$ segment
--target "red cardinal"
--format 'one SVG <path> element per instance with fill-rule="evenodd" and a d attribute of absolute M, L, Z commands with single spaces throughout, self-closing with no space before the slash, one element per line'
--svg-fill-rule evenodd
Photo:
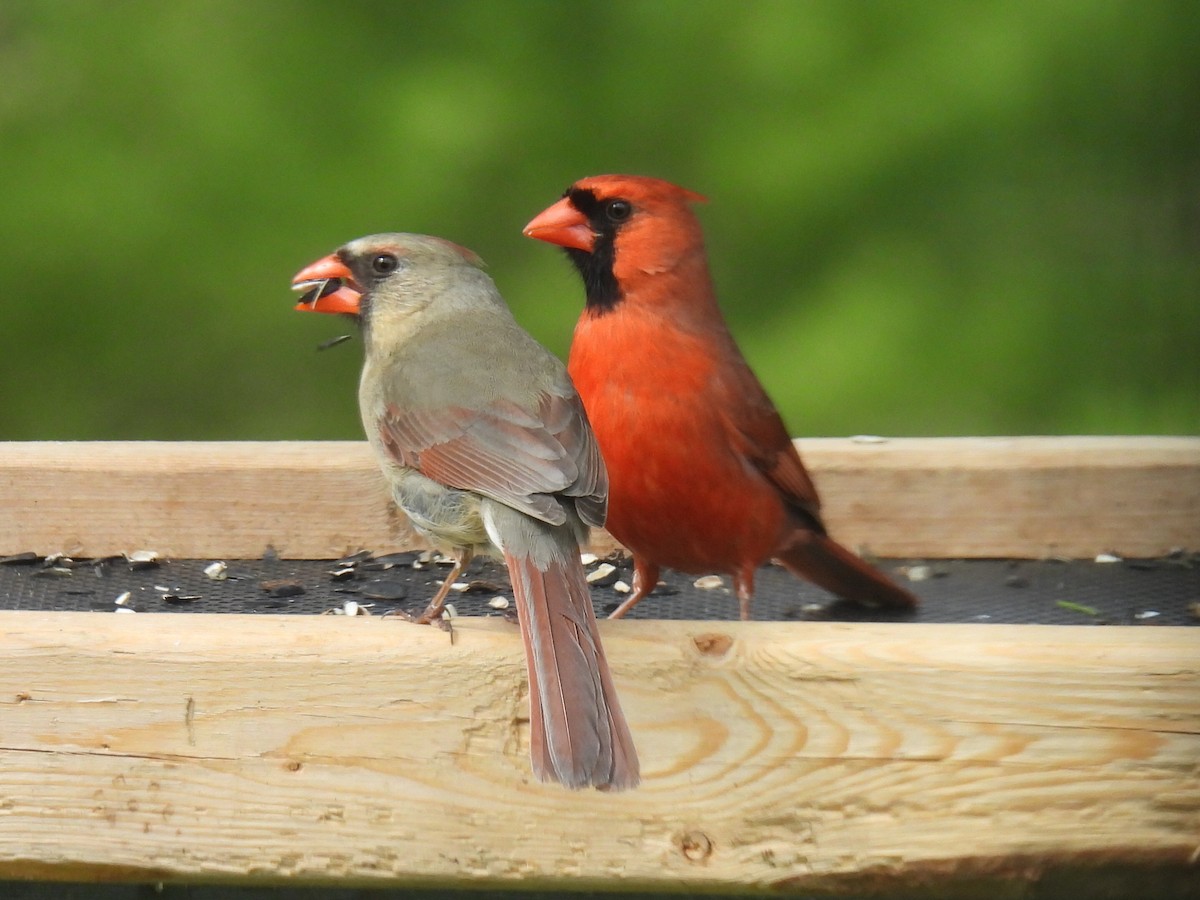
<path fill-rule="evenodd" d="M 846 599 L 866 604 L 908 608 L 916 605 L 916 598 L 830 538 L 820 517 L 818 495 L 778 413 L 737 346 L 719 310 L 709 272 L 700 224 L 689 206 L 705 198 L 667 182 L 646 177 L 609 175 L 582 179 L 525 227 L 525 235 L 562 246 L 582 276 L 587 304 L 576 326 L 568 367 L 591 420 L 611 477 L 607 529 L 632 552 L 635 570 L 632 594 L 612 615 L 620 618 L 655 588 L 662 565 L 692 573 L 732 573 L 742 619 L 749 619 L 756 567 L 775 557 L 791 571 Z"/>
<path fill-rule="evenodd" d="M 398 504 L 421 533 L 456 556 L 457 565 L 418 621 L 438 617 L 449 587 L 475 552 L 502 555 L 510 573 L 526 653 L 530 692 L 531 755 L 535 776 L 574 788 L 626 789 L 639 783 L 638 760 L 600 642 L 579 550 L 590 526 L 604 524 L 607 475 L 578 395 L 561 363 L 518 325 L 476 255 L 442 239 L 412 234 L 382 234 L 356 240 L 298 272 L 292 286 L 307 292 L 297 309 L 354 315 L 361 323 L 366 351 L 358 398 L 364 428 Z"/>

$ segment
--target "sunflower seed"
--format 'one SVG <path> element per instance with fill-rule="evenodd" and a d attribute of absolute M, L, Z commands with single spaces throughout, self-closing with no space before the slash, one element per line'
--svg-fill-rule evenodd
<path fill-rule="evenodd" d="M 321 351 L 328 349 L 351 339 L 353 335 L 347 334 L 343 334 L 326 340 L 318 344 L 316 350 Z"/>
<path fill-rule="evenodd" d="M 616 567 L 608 563 L 602 563 L 594 570 L 586 575 L 587 584 L 601 586 L 610 584 L 616 580 Z"/>
<path fill-rule="evenodd" d="M 297 581 L 291 580 L 269 580 L 260 582 L 260 588 L 274 597 L 283 598 L 297 596 L 301 595 L 305 593 L 305 589 L 302 584 Z"/>

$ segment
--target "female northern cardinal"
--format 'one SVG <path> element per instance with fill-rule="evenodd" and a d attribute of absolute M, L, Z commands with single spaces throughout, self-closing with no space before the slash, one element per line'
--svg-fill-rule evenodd
<path fill-rule="evenodd" d="M 608 175 L 581 179 L 524 228 L 525 235 L 562 246 L 584 279 L 586 306 L 576 326 L 568 367 L 592 422 L 611 477 L 607 529 L 632 552 L 635 570 L 632 595 L 611 615 L 619 618 L 655 588 L 661 565 L 693 573 L 714 571 L 732 574 L 743 620 L 749 617 L 756 568 L 770 558 L 778 558 L 789 570 L 846 599 L 873 605 L 913 608 L 917 599 L 827 536 L 819 511 L 819 497 L 778 413 L 739 350 L 720 313 L 709 274 L 701 228 L 689 205 L 705 198 L 667 182 L 644 177 Z"/>
<path fill-rule="evenodd" d="M 517 324 L 479 259 L 468 250 L 435 237 L 385 233 L 356 240 L 298 272 L 292 286 L 307 292 L 296 309 L 355 315 L 360 321 L 366 349 L 358 397 L 364 428 L 398 504 L 422 533 L 454 554 L 458 563 L 419 620 L 427 622 L 439 615 L 449 587 L 475 552 L 502 554 L 511 577 L 526 654 L 530 688 L 531 757 L 535 776 L 574 788 L 630 789 L 639 782 L 639 763 L 599 639 L 579 550 L 590 526 L 604 524 L 608 476 L 581 403 L 563 365 Z"/>

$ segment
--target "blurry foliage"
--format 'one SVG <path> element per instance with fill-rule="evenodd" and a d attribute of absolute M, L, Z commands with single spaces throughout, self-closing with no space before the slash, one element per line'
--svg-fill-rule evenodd
<path fill-rule="evenodd" d="M 0 8 L 0 347 L 0 439 L 238 439 L 359 437 L 354 395 L 360 353 L 353 342 L 318 355 L 315 344 L 345 329 L 336 319 L 293 314 L 289 278 L 302 265 L 355 237 L 384 229 L 435 232 L 479 251 L 523 324 L 564 357 L 582 292 L 561 252 L 521 237 L 521 226 L 579 176 L 611 171 L 660 175 L 710 196 L 702 210 L 721 301 L 744 348 L 796 435 L 1200 432 L 1200 4 L 1181 2 L 796 2 L 468 0 L 461 2 L 7 0 Z"/>

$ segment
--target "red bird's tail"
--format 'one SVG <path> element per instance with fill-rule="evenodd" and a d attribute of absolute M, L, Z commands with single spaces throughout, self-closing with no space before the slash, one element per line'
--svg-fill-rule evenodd
<path fill-rule="evenodd" d="M 585 576 L 574 539 L 562 540 L 568 528 L 543 525 L 531 543 L 527 524 L 522 541 L 506 541 L 505 554 L 516 601 L 522 635 L 525 644 L 530 692 L 531 755 L 533 772 L 539 780 L 560 782 L 570 788 L 594 787 L 611 790 L 635 788 L 640 779 L 638 758 L 629 729 L 624 718 L 599 637 Z M 512 544 L 534 543 L 522 554 Z"/>
<path fill-rule="evenodd" d="M 846 600 L 868 606 L 907 609 L 915 608 L 919 603 L 917 597 L 829 537 L 808 529 L 797 529 L 776 557 L 789 571 L 814 583 Z"/>

